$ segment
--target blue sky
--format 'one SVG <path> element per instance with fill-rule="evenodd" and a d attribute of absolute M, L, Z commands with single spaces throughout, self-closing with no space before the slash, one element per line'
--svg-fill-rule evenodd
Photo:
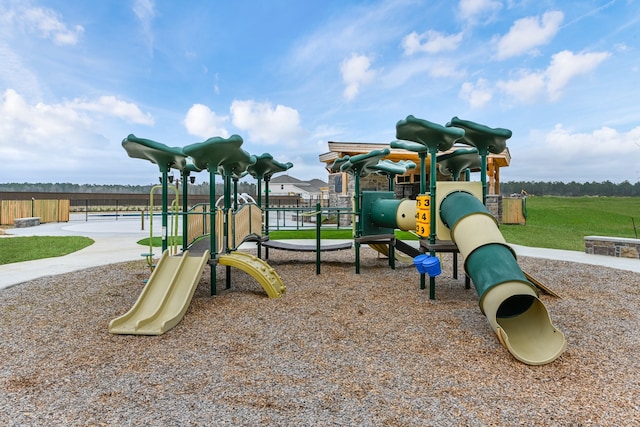
<path fill-rule="evenodd" d="M 142 160 L 129 158 L 120 143 L 130 133 L 172 146 L 183 146 L 217 136 L 242 135 L 245 150 L 253 154 L 271 153 L 277 161 L 294 163 L 290 174 L 301 179 L 327 178 L 318 156 L 327 150 L 327 141 L 388 142 L 395 139 L 395 123 L 410 114 L 443 125 L 455 116 L 490 126 L 512 129 L 513 137 L 508 141 L 513 163 L 502 171 L 501 180 L 638 182 L 640 176 L 640 5 L 637 0 L 590 1 L 512 0 L 394 0 L 253 1 L 167 0 L 0 0 L 0 182 L 57 182 L 115 184 L 145 184 L 157 182 L 157 166 Z"/>

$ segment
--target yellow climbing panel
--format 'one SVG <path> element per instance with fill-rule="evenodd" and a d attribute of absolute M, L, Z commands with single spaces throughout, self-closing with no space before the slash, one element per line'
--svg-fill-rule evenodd
<path fill-rule="evenodd" d="M 286 292 L 286 288 L 280 277 L 274 269 L 261 259 L 247 253 L 239 251 L 236 251 L 229 254 L 221 254 L 218 259 L 219 264 L 232 267 L 237 268 L 247 273 L 257 280 L 264 289 L 270 298 L 279 298 Z"/>

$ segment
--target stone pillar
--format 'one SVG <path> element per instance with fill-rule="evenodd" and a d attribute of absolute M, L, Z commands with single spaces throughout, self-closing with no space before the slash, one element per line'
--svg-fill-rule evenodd
<path fill-rule="evenodd" d="M 486 205 L 487 209 L 491 212 L 493 216 L 497 219 L 498 223 L 502 223 L 502 196 L 498 194 L 487 194 Z"/>

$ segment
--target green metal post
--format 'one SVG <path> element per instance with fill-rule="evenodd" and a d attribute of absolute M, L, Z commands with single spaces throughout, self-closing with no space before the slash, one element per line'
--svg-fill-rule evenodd
<path fill-rule="evenodd" d="M 361 211 L 359 199 L 360 195 L 360 173 L 358 170 L 354 170 L 354 187 L 355 197 L 354 201 L 355 221 L 355 235 L 356 239 L 355 244 L 356 274 L 360 274 L 360 244 L 358 240 L 361 235 L 362 228 L 361 227 Z"/>
<path fill-rule="evenodd" d="M 167 235 L 168 233 L 168 172 L 167 174 L 168 168 L 167 166 L 162 172 L 162 252 L 166 251 L 168 247 Z"/>
<path fill-rule="evenodd" d="M 188 181 L 190 172 L 187 170 L 183 170 L 182 173 L 183 195 L 182 220 L 182 249 L 183 253 L 187 248 L 188 242 L 188 217 L 187 213 L 188 209 Z"/>
<path fill-rule="evenodd" d="M 426 151 L 418 152 L 420 163 L 420 194 L 426 194 L 426 158 L 427 154 Z M 426 277 L 424 273 L 420 273 L 420 289 L 423 290 L 426 288 Z"/>
<path fill-rule="evenodd" d="M 257 203 L 258 207 L 262 208 L 262 193 L 261 195 L 262 189 L 262 177 L 258 177 L 257 182 Z"/>
<path fill-rule="evenodd" d="M 436 185 L 437 175 L 436 164 L 437 146 L 430 147 L 430 223 L 430 233 L 429 240 L 431 245 L 435 244 L 436 238 L 436 211 L 435 207 L 436 193 Z M 435 277 L 430 276 L 429 281 L 429 299 L 435 299 Z M 429 252 L 431 256 L 435 256 L 435 252 L 433 249 Z"/>
<path fill-rule="evenodd" d="M 264 191 L 265 195 L 265 206 L 264 210 L 265 214 L 264 223 L 264 232 L 267 237 L 269 234 L 269 187 L 270 175 L 265 175 L 264 178 L 265 187 Z M 269 248 L 265 246 L 265 259 L 269 259 Z"/>
<path fill-rule="evenodd" d="M 228 243 L 229 231 L 230 225 L 228 219 L 228 213 L 231 207 L 231 175 L 224 175 L 224 187 L 223 212 L 224 218 L 223 225 L 224 223 L 223 236 L 224 240 L 223 244 L 223 248 L 225 253 L 229 253 L 230 251 Z"/>
<path fill-rule="evenodd" d="M 426 157 L 427 153 L 425 152 L 419 152 L 420 166 L 420 194 L 425 194 L 426 192 Z"/>
<path fill-rule="evenodd" d="M 317 211 L 316 218 L 316 274 L 318 275 L 320 274 L 321 254 L 320 256 L 321 250 L 320 252 L 321 244 L 321 208 L 320 203 L 316 203 L 316 213 Z"/>
<path fill-rule="evenodd" d="M 257 180 L 257 204 L 260 209 L 262 209 L 262 194 L 261 196 L 262 188 L 262 181 L 263 177 L 258 175 Z M 261 259 L 261 252 L 262 248 L 261 241 L 259 241 L 257 245 L 257 257 Z M 261 233 L 264 234 L 264 224 L 261 224 Z"/>
<path fill-rule="evenodd" d="M 238 179 L 237 177 L 233 177 L 233 192 L 234 196 L 233 201 L 233 209 L 235 212 L 238 208 L 237 197 L 238 199 Z"/>
<path fill-rule="evenodd" d="M 230 232 L 231 225 L 229 221 L 229 212 L 231 208 L 231 175 L 226 174 L 223 178 L 224 178 L 224 186 L 223 225 L 223 244 L 224 252 L 227 254 L 231 252 L 228 241 L 229 240 Z M 225 276 L 226 284 L 226 289 L 229 289 L 231 286 L 231 267 L 226 265 L 226 272 Z"/>
<path fill-rule="evenodd" d="M 483 200 L 483 204 L 486 205 L 487 187 L 487 183 L 486 176 L 488 149 L 480 147 L 482 148 L 478 148 L 481 159 L 481 178 L 482 188 Z"/>
<path fill-rule="evenodd" d="M 213 261 L 217 258 L 218 252 L 216 234 L 216 213 L 215 202 L 216 198 L 215 189 L 215 172 L 213 168 L 209 168 L 210 182 L 209 214 L 210 218 L 210 247 L 211 249 L 210 254 L 212 263 L 211 264 L 211 295 L 217 295 L 217 276 L 216 271 L 217 264 Z"/>
<path fill-rule="evenodd" d="M 432 147 L 434 148 L 430 148 L 430 181 L 429 185 L 430 189 L 430 202 L 431 206 L 430 213 L 430 234 L 429 238 L 431 244 L 434 244 L 436 239 L 436 210 L 434 205 L 436 196 L 436 184 L 437 176 L 436 163 L 437 147 Z"/>

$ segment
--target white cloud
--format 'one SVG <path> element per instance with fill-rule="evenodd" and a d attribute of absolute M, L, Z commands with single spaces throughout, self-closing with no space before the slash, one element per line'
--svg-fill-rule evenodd
<path fill-rule="evenodd" d="M 155 15 L 155 5 L 153 0 L 134 0 L 132 8 L 133 11 L 136 16 L 143 25 L 147 26 L 147 29 Z"/>
<path fill-rule="evenodd" d="M 515 80 L 500 80 L 495 84 L 498 89 L 517 102 L 525 104 L 531 103 L 543 97 L 546 91 L 546 85 L 545 76 L 543 73 L 527 72 L 523 72 L 523 75 L 519 78 Z"/>
<path fill-rule="evenodd" d="M 184 124 L 189 134 L 201 137 L 206 139 L 218 136 L 225 138 L 229 137 L 229 133 L 224 126 L 228 122 L 229 118 L 228 116 L 219 116 L 214 112 L 210 110 L 207 106 L 200 104 L 194 104 L 188 111 L 184 120 Z"/>
<path fill-rule="evenodd" d="M 429 69 L 429 74 L 433 77 L 455 78 L 460 79 L 466 76 L 468 72 L 463 69 L 458 69 L 457 64 L 453 61 L 447 58 L 447 59 L 438 60 L 430 61 L 428 71 Z"/>
<path fill-rule="evenodd" d="M 152 50 L 154 38 L 151 27 L 154 18 L 156 14 L 155 9 L 155 4 L 154 0 L 134 0 L 132 8 L 133 11 L 140 23 L 140 30 L 144 41 L 150 51 Z"/>
<path fill-rule="evenodd" d="M 142 113 L 134 104 L 123 102 L 112 96 L 101 97 L 96 101 L 91 102 L 76 100 L 59 104 L 48 104 L 40 102 L 32 105 L 27 102 L 22 95 L 11 89 L 7 89 L 2 95 L 0 107 L 0 114 L 2 121 L 0 128 L 0 141 L 18 141 L 24 145 L 25 151 L 31 146 L 42 147 L 37 154 L 42 155 L 57 149 L 67 150 L 69 140 L 74 140 L 79 134 L 93 133 L 100 118 L 87 113 L 94 113 L 116 117 L 134 123 L 149 125 L 153 124 L 153 120 L 150 115 Z"/>
<path fill-rule="evenodd" d="M 7 114 L 14 126 L 18 124 L 24 132 L 38 134 L 45 136 L 49 133 L 60 135 L 66 132 L 72 132 L 77 125 L 88 126 L 94 123 L 98 117 L 86 114 L 87 112 L 119 118 L 129 123 L 135 123 L 149 126 L 154 124 L 154 118 L 148 113 L 144 113 L 134 104 L 120 100 L 114 96 L 104 96 L 92 101 L 76 99 L 72 101 L 59 104 L 48 104 L 40 102 L 32 106 L 28 104 L 22 95 L 11 88 L 4 92 L 2 99 L 2 111 Z"/>
<path fill-rule="evenodd" d="M 396 18 L 411 8 L 416 7 L 415 0 L 378 1 L 372 4 L 344 7 L 340 14 L 327 21 L 306 37 L 295 43 L 287 62 L 287 66 L 301 67 L 308 69 L 320 67 L 336 58 L 343 57 L 354 51 L 367 51 L 379 48 L 387 43 L 395 43 L 401 34 L 406 34 L 405 20 Z"/>
<path fill-rule="evenodd" d="M 350 58 L 343 61 L 340 68 L 343 81 L 346 85 L 343 95 L 348 100 L 352 100 L 359 92 L 361 86 L 369 83 L 374 79 L 376 72 L 370 69 L 371 63 L 371 59 L 364 55 L 352 54 Z"/>
<path fill-rule="evenodd" d="M 490 0 L 460 0 L 458 7 L 460 16 L 465 21 L 475 22 L 484 16 L 490 15 L 497 12 L 502 8 L 502 4 L 500 1 Z"/>
<path fill-rule="evenodd" d="M 82 110 L 95 112 L 119 118 L 131 123 L 141 124 L 150 126 L 154 124 L 154 120 L 150 113 L 143 113 L 136 104 L 121 100 L 114 96 L 100 96 L 97 100 L 89 102 L 75 99 L 69 106 L 75 110 Z"/>
<path fill-rule="evenodd" d="M 448 58 L 444 59 L 442 58 L 426 61 L 422 58 L 417 59 L 409 59 L 396 63 L 391 67 L 386 68 L 384 73 L 379 75 L 378 79 L 381 83 L 381 87 L 388 89 L 392 89 L 402 87 L 409 81 L 418 75 L 421 80 L 420 85 L 424 85 L 425 80 L 422 74 L 436 78 L 447 78 L 462 79 L 466 75 L 465 71 L 457 68 L 457 63 Z M 432 83 L 437 85 L 437 82 Z"/>
<path fill-rule="evenodd" d="M 574 133 L 564 127 L 559 123 L 545 136 L 545 143 L 548 148 L 561 155 L 576 156 L 582 161 L 582 159 L 589 158 L 596 160 L 603 155 L 610 156 L 612 152 L 617 156 L 623 156 L 629 154 L 637 153 L 640 142 L 640 126 L 633 129 L 627 132 L 622 132 L 610 127 L 604 127 L 594 130 L 590 133 Z"/>
<path fill-rule="evenodd" d="M 30 104 L 16 91 L 8 89 L 0 97 L 0 157 L 9 176 L 23 176 L 27 182 L 34 173 L 49 177 L 52 182 L 66 179 L 70 175 L 78 176 L 103 173 L 108 173 L 114 166 L 108 162 L 119 154 L 109 150 L 109 139 L 96 131 L 96 121 L 88 115 L 78 111 L 72 103 L 58 104 Z M 99 179 L 98 175 L 91 179 Z"/>
<path fill-rule="evenodd" d="M 51 73 L 52 69 L 65 66 L 65 60 L 55 60 L 55 65 L 46 67 L 42 72 L 38 72 L 30 58 L 35 57 L 48 57 L 49 54 L 54 55 L 58 52 L 55 48 L 49 53 L 50 47 L 48 42 L 45 47 L 41 42 L 34 43 L 34 35 L 58 45 L 75 45 L 80 42 L 84 29 L 81 25 L 68 26 L 58 12 L 49 8 L 33 7 L 23 4 L 29 2 L 4 2 L 0 0 L 0 89 L 11 88 L 31 99 L 41 99 L 50 94 L 47 85 L 40 83 Z M 46 49 L 42 54 L 39 49 Z"/>
<path fill-rule="evenodd" d="M 455 50 L 459 45 L 463 38 L 463 34 L 459 33 L 451 35 L 447 35 L 433 30 L 428 30 L 428 31 L 419 35 L 415 31 L 404 37 L 402 43 L 405 55 L 411 55 L 417 52 L 436 53 L 443 51 L 448 51 Z"/>
<path fill-rule="evenodd" d="M 55 44 L 62 45 L 76 45 L 85 28 L 80 25 L 76 25 L 70 30 L 62 20 L 60 14 L 50 9 L 42 8 L 29 8 L 24 10 L 23 14 L 21 18 L 24 24 L 32 31 L 36 31 L 43 37 L 52 40 Z"/>
<path fill-rule="evenodd" d="M 13 88 L 20 93 L 24 93 L 29 97 L 36 99 L 42 98 L 43 89 L 38 79 L 37 75 L 24 64 L 21 58 L 14 49 L 0 40 L 0 83 L 9 88 Z"/>
<path fill-rule="evenodd" d="M 214 82 L 213 89 L 215 94 L 218 95 L 220 94 L 220 90 L 218 82 L 219 82 L 219 75 L 217 72 L 214 77 Z"/>
<path fill-rule="evenodd" d="M 471 107 L 476 108 L 484 107 L 493 97 L 493 92 L 487 80 L 483 79 L 478 79 L 475 84 L 471 82 L 464 82 L 459 93 L 459 97 L 469 103 Z"/>
<path fill-rule="evenodd" d="M 543 14 L 542 18 L 538 17 L 528 17 L 517 20 L 510 29 L 508 33 L 498 40 L 497 45 L 497 58 L 504 59 L 522 54 L 529 51 L 538 46 L 544 45 L 549 43 L 557 33 L 564 18 L 564 14 L 560 11 L 550 11 Z"/>
<path fill-rule="evenodd" d="M 573 52 L 565 50 L 553 55 L 551 62 L 545 73 L 547 80 L 547 89 L 550 99 L 555 100 L 559 98 L 563 89 L 573 77 L 583 74 L 587 74 L 597 67 L 600 63 L 611 55 L 606 52 L 599 52 L 574 54 Z"/>
<path fill-rule="evenodd" d="M 300 119 L 298 111 L 290 107 L 282 105 L 276 105 L 275 109 L 270 102 L 259 103 L 252 100 L 238 101 L 240 100 L 234 100 L 230 108 L 233 125 L 240 129 L 248 132 L 249 138 L 255 142 L 263 142 L 267 144 L 274 144 L 283 143 L 291 145 L 296 145 L 304 133 L 300 125 Z"/>
<path fill-rule="evenodd" d="M 616 182 L 627 180 L 634 182 L 637 178 L 637 160 L 640 155 L 640 125 L 625 132 L 609 127 L 602 127 L 585 132 L 578 132 L 557 123 L 553 128 L 545 132 L 535 131 L 514 141 L 510 145 L 513 161 L 505 173 L 509 174 L 514 173 L 526 180 L 552 181 L 559 178 L 565 182 L 573 181 L 585 182 L 610 180 Z"/>
<path fill-rule="evenodd" d="M 561 97 L 564 89 L 572 79 L 582 74 L 590 73 L 603 61 L 611 55 L 606 52 L 580 53 L 576 54 L 569 51 L 563 51 L 553 55 L 550 63 L 546 70 L 540 71 L 520 70 L 518 78 L 497 81 L 495 87 L 513 101 L 519 104 L 530 104 L 540 99 L 545 95 L 548 100 L 555 101 Z"/>

